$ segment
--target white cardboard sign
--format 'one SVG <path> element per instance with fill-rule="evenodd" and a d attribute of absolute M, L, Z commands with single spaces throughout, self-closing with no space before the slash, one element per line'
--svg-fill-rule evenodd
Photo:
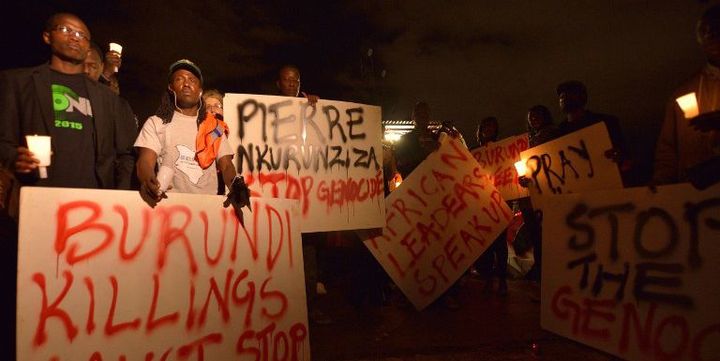
<path fill-rule="evenodd" d="M 607 189 L 619 189 L 623 187 L 622 179 L 617 164 L 605 156 L 605 152 L 612 147 L 605 124 L 601 122 L 535 147 L 529 149 L 521 153 L 521 158 L 525 160 L 528 170 L 527 176 L 532 182 L 529 189 L 534 208 L 543 208 L 543 200 L 550 195 Z"/>
<path fill-rule="evenodd" d="M 720 289 L 716 285 L 720 264 L 720 185 L 700 193 L 688 184 L 659 187 L 656 193 L 647 188 L 638 188 L 554 196 L 547 200 L 543 223 L 542 297 L 541 323 L 543 328 L 625 359 L 634 360 L 715 360 L 720 354 Z"/>
<path fill-rule="evenodd" d="M 393 280 L 418 310 L 430 304 L 458 279 L 467 269 L 489 246 L 509 222 L 513 214 L 493 184 L 488 174 L 484 172 L 466 148 L 456 140 L 445 138 L 439 149 L 428 156 L 386 199 L 386 223 L 381 235 L 370 236 L 364 243 Z"/>
<path fill-rule="evenodd" d="M 245 227 L 239 226 L 232 210 L 222 208 L 222 197 L 173 193 L 152 210 L 143 202 L 137 192 L 81 189 L 25 187 L 21 190 L 17 306 L 17 360 L 68 361 L 91 360 L 226 360 L 287 359 L 308 360 L 310 355 L 302 253 L 296 201 L 252 198 L 253 212 L 244 211 Z"/>
<path fill-rule="evenodd" d="M 236 151 L 235 162 L 238 172 L 242 174 L 255 196 L 295 199 L 300 201 L 302 232 L 328 231 L 382 227 L 384 223 L 382 157 L 381 109 L 376 106 L 321 99 L 314 108 L 303 98 L 242 94 L 227 94 L 224 99 L 225 118 L 230 130 L 229 141 Z"/>
<path fill-rule="evenodd" d="M 489 143 L 488 145 L 475 148 L 471 150 L 471 152 L 482 168 L 491 175 L 494 185 L 498 189 L 505 200 L 511 200 L 526 197 L 528 196 L 528 189 L 520 186 L 517 172 L 514 166 L 515 162 L 520 161 L 522 152 L 528 149 L 529 142 L 527 132 L 520 135 L 509 137 L 496 142 Z"/>

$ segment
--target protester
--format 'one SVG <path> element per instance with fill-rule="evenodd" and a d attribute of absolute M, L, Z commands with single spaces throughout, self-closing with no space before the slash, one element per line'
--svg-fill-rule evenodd
<path fill-rule="evenodd" d="M 482 119 L 477 125 L 475 135 L 479 146 L 486 146 L 493 142 L 496 142 L 499 135 L 499 125 L 497 117 L 490 116 Z"/>
<path fill-rule="evenodd" d="M 533 255 L 534 261 L 533 265 L 526 275 L 528 279 L 539 282 L 541 278 L 542 250 L 542 236 L 541 211 L 533 209 L 529 197 L 518 199 L 518 205 L 523 217 L 525 231 L 530 240 L 533 248 Z M 535 105 L 528 110 L 527 119 L 529 146 L 530 148 L 538 146 L 550 141 L 559 136 L 559 130 L 554 126 L 552 115 L 548 108 L 542 105 Z M 520 174 L 520 185 L 528 187 L 529 179 Z"/>
<path fill-rule="evenodd" d="M 101 76 L 104 67 L 102 53 L 100 49 L 96 43 L 92 42 L 91 41 L 89 50 L 87 55 L 84 61 L 84 72 L 88 78 L 94 81 L 98 82 Z"/>
<path fill-rule="evenodd" d="M 280 95 L 293 97 L 297 97 L 301 95 L 300 87 L 301 85 L 300 72 L 299 68 L 293 65 L 286 65 L 280 68 L 276 81 L 276 85 L 280 93 Z M 305 97 L 310 105 L 315 106 L 319 98 L 319 96 L 302 92 L 302 96 Z"/>
<path fill-rule="evenodd" d="M 612 149 L 608 150 L 605 155 L 617 163 L 620 171 L 623 178 L 623 182 L 627 184 L 630 170 L 631 170 L 631 158 L 617 117 L 608 114 L 596 113 L 586 109 L 588 97 L 587 90 L 585 86 L 581 81 L 571 80 L 559 84 L 556 89 L 561 110 L 566 117 L 558 126 L 561 135 L 566 135 L 595 124 L 601 122 L 605 123 L 612 145 Z"/>
<path fill-rule="evenodd" d="M 416 167 L 422 163 L 428 155 L 438 149 L 440 132 L 432 132 L 429 127 L 431 119 L 431 112 L 429 103 L 421 101 L 415 104 L 412 114 L 412 119 L 415 123 L 415 128 L 402 136 L 395 146 L 395 153 L 397 168 L 403 179 L 406 179 Z M 460 304 L 458 299 L 459 287 L 457 282 L 447 290 L 440 300 L 447 309 L 456 310 L 460 308 Z M 454 126 L 449 125 L 444 131 L 449 133 L 453 133 Z M 447 134 L 453 137 L 454 134 Z"/>
<path fill-rule="evenodd" d="M 99 78 L 99 82 L 109 87 L 116 95 L 120 95 L 120 88 L 118 76 L 118 71 L 122 65 L 122 61 L 121 54 L 116 51 L 112 50 L 108 50 L 103 58 L 103 70 Z"/>
<path fill-rule="evenodd" d="M 529 146 L 531 148 L 543 144 L 556 138 L 560 135 L 560 131 L 553 123 L 552 115 L 548 108 L 542 105 L 535 105 L 528 110 L 527 119 L 528 119 L 527 123 Z"/>
<path fill-rule="evenodd" d="M 326 292 L 324 281 L 325 247 L 327 242 L 328 232 L 317 232 L 313 233 L 303 233 L 302 236 L 304 267 L 306 286 L 306 292 L 308 308 L 308 315 L 311 322 L 320 325 L 326 325 L 335 322 L 332 318 L 324 312 L 318 304 L 318 289 L 322 292 Z M 276 85 L 280 96 L 297 97 L 301 95 L 301 81 L 299 68 L 293 65 L 284 65 L 279 70 L 277 74 Z M 302 94 L 308 101 L 311 106 L 315 106 L 320 97 L 302 92 Z"/>
<path fill-rule="evenodd" d="M 493 276 L 498 277 L 498 287 L 497 291 L 500 296 L 507 296 L 507 264 L 508 258 L 507 239 L 507 230 L 503 230 L 488 248 L 480 257 L 475 266 L 479 275 L 485 278 L 486 282 L 484 289 L 485 292 L 491 292 L 493 288 Z M 499 126 L 498 119 L 494 117 L 486 117 L 478 123 L 476 131 L 476 139 L 481 147 L 486 147 L 491 143 L 497 141 L 499 133 Z"/>
<path fill-rule="evenodd" d="M 216 194 L 218 189 L 216 173 L 219 168 L 226 184 L 233 185 L 236 178 L 236 171 L 232 161 L 233 152 L 227 139 L 228 128 L 223 121 L 215 118 L 211 113 L 207 112 L 201 101 L 203 78 L 200 68 L 190 61 L 183 59 L 172 64 L 169 69 L 168 86 L 161 100 L 161 104 L 155 114 L 146 121 L 135 143 L 139 153 L 137 168 L 141 198 L 152 207 L 166 197 L 165 192 L 160 190 L 160 184 L 155 173 L 155 166 L 172 168 L 172 176 L 168 191 L 175 192 L 203 194 Z M 242 218 L 238 205 L 232 203 L 241 222 Z"/>
<path fill-rule="evenodd" d="M 697 23 L 696 32 L 696 38 L 708 61 L 702 69 L 677 89 L 667 103 L 664 120 L 657 143 L 655 155 L 653 180 L 655 184 L 664 184 L 688 181 L 689 171 L 693 168 L 716 157 L 720 156 L 720 132 L 716 129 L 699 129 L 692 126 L 677 103 L 675 99 L 686 94 L 695 93 L 699 112 L 709 123 L 720 124 L 720 54 L 720 5 L 716 5 L 707 9 Z"/>
<path fill-rule="evenodd" d="M 223 120 L 223 100 L 224 96 L 219 90 L 215 89 L 207 89 L 202 94 L 202 100 L 206 110 L 213 115 L 218 119 Z M 218 169 L 217 175 L 218 183 L 217 194 L 224 195 L 226 187 L 222 175 Z"/>
<path fill-rule="evenodd" d="M 412 114 L 412 119 L 415 123 L 414 129 L 402 136 L 395 146 L 395 155 L 397 168 L 403 179 L 406 179 L 413 170 L 432 152 L 437 149 L 439 145 L 435 135 L 429 128 L 430 122 L 430 108 L 427 102 L 422 101 L 415 104 Z"/>
<path fill-rule="evenodd" d="M 129 189 L 133 161 L 132 140 L 137 133 L 129 125 L 133 124 L 131 109 L 107 89 L 84 77 L 84 63 L 90 44 L 90 32 L 82 21 L 75 15 L 62 13 L 51 16 L 43 35 L 44 41 L 50 46 L 52 54 L 49 63 L 33 68 L 11 70 L 3 73 L 0 79 L 0 115 L 3 125 L 0 129 L 0 158 L 3 166 L 14 170 L 20 177 L 22 183 L 49 186 L 91 188 Z M 52 136 L 52 159 L 47 178 L 39 178 L 38 169 L 39 160 L 25 147 L 26 134 L 44 134 Z M 53 102 L 51 95 L 63 97 L 83 106 L 69 106 L 70 102 Z M 36 112 L 18 108 L 17 104 L 30 104 L 36 107 Z M 47 90 L 47 97 L 41 97 L 43 89 Z"/>
<path fill-rule="evenodd" d="M 443 121 L 440 125 L 434 132 L 439 140 L 441 134 L 443 134 L 458 141 L 467 149 L 468 147 L 466 142 L 463 136 L 459 130 L 455 127 L 454 122 L 450 121 Z"/>
<path fill-rule="evenodd" d="M 219 115 L 222 120 L 223 112 L 223 100 L 224 96 L 219 90 L 215 89 L 210 89 L 203 92 L 202 99 L 203 102 L 207 111 L 216 116 Z"/>
<path fill-rule="evenodd" d="M 97 83 L 102 78 L 101 75 L 105 66 L 101 49 L 96 43 L 92 42 L 84 63 L 84 71 L 87 77 Z M 130 189 L 138 189 L 139 187 L 137 178 L 133 169 Z M 138 129 L 138 121 L 137 116 L 133 113 L 133 121 L 131 125 L 135 130 L 136 133 Z M 119 98 L 124 107 L 130 108 L 130 106 L 125 99 Z"/>
<path fill-rule="evenodd" d="M 42 35 L 43 40 L 50 48 L 50 63 L 30 68 L 10 70 L 0 73 L 0 166 L 12 173 L 13 178 L 9 182 L 13 188 L 28 185 L 56 187 L 129 189 L 134 158 L 132 142 L 138 132 L 129 125 L 133 124 L 133 111 L 108 89 L 87 78 L 84 74 L 84 63 L 90 46 L 91 34 L 84 22 L 74 14 L 58 13 L 49 17 Z M 42 174 L 37 156 L 27 148 L 25 135 L 51 135 L 52 156 L 50 165 L 45 169 L 47 174 Z M 14 328 L 14 308 L 9 312 L 2 312 L 1 325 Z M 16 263 L 15 253 L 2 252 L 10 257 L 2 263 L 13 269 L 8 279 L 14 279 L 16 268 L 12 265 Z M 2 355 L 13 354 L 5 352 L 15 346 L 5 344 L 14 342 L 14 337 L 4 337 Z M 16 235 L 10 239 L 3 240 L 3 247 L 16 247 Z M 9 298 L 5 304 L 14 304 L 14 292 L 3 292 Z M 11 285 L 3 285 L 3 290 L 16 289 Z M 8 200 L 6 204 L 17 205 L 17 200 Z M 8 215 L 17 214 L 17 210 L 8 210 Z"/>

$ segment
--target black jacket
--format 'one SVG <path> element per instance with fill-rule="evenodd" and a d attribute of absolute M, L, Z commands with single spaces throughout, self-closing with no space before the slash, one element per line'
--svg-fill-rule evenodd
<path fill-rule="evenodd" d="M 0 72 L 0 165 L 12 171 L 17 155 L 16 149 L 19 145 L 26 146 L 24 136 L 33 134 L 53 136 L 54 120 L 50 80 L 50 66 L 47 64 L 31 68 L 16 69 Z M 127 102 L 113 93 L 108 87 L 86 78 L 85 82 L 93 112 L 95 153 L 95 174 L 100 188 L 109 189 L 130 189 L 134 161 L 133 144 L 137 134 L 137 130 L 132 110 Z M 37 178 L 19 177 L 25 184 L 37 181 Z M 62 151 L 55 148 L 53 142 L 53 152 Z"/>

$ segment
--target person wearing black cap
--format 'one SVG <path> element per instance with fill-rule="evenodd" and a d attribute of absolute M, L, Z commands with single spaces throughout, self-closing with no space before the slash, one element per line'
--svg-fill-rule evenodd
<path fill-rule="evenodd" d="M 561 110 L 566 115 L 566 119 L 558 125 L 560 135 L 566 135 L 595 124 L 601 122 L 605 123 L 613 148 L 607 151 L 605 155 L 609 158 L 613 159 L 618 165 L 625 181 L 626 175 L 631 166 L 629 154 L 621 129 L 618 118 L 608 114 L 595 113 L 585 108 L 588 97 L 587 90 L 585 86 L 581 81 L 571 80 L 562 83 L 557 86 L 557 93 Z"/>
<path fill-rule="evenodd" d="M 201 99 L 203 88 L 203 76 L 199 67 L 187 59 L 182 59 L 172 64 L 169 69 L 168 85 L 156 113 L 145 122 L 134 146 L 138 149 L 137 173 L 140 184 L 140 193 L 144 201 L 153 207 L 165 196 L 165 189 L 177 192 L 203 194 L 217 194 L 218 183 L 216 172 L 220 171 L 226 184 L 232 184 L 236 174 L 232 160 L 233 153 L 227 138 L 227 127 L 223 121 L 216 118 L 206 110 Z M 168 173 L 172 174 L 169 186 L 161 191 L 159 182 L 155 172 L 156 163 L 160 168 L 169 168 Z M 211 141 L 202 149 L 197 149 L 196 145 L 207 135 Z M 203 131 L 207 124 L 211 124 L 207 133 Z"/>

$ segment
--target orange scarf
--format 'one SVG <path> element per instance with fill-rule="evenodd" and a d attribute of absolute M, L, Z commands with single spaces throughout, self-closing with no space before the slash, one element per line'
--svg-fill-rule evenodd
<path fill-rule="evenodd" d="M 199 126 L 196 138 L 196 155 L 195 157 L 202 169 L 208 168 L 216 159 L 218 155 L 222 137 L 223 134 L 227 135 L 229 131 L 228 127 L 222 120 L 218 120 L 214 115 L 207 111 L 205 118 Z"/>

